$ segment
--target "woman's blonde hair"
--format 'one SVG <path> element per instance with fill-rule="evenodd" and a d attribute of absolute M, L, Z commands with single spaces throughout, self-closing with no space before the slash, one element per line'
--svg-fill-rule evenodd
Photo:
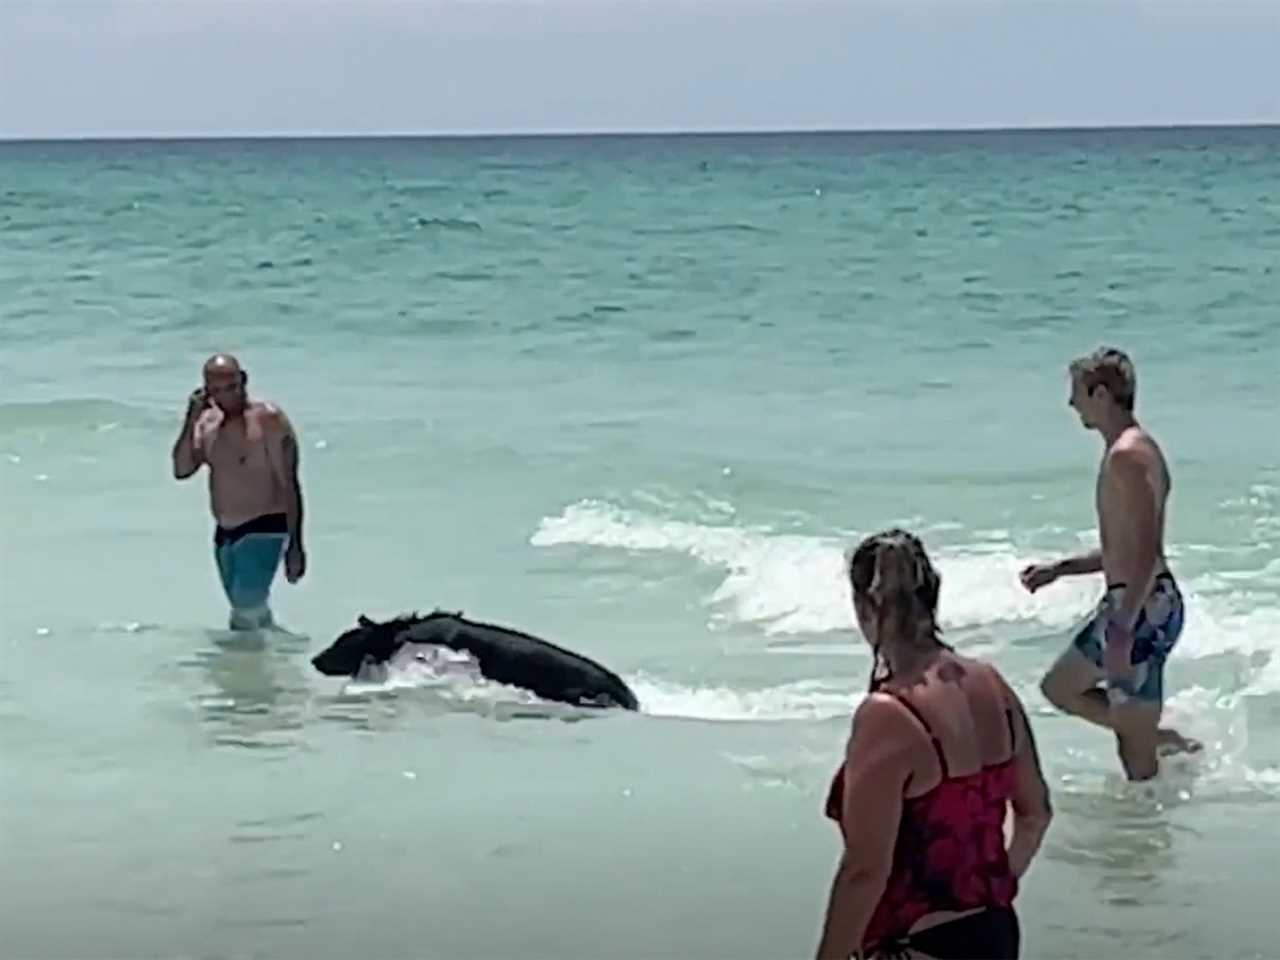
<path fill-rule="evenodd" d="M 918 536 L 899 528 L 892 528 L 867 536 L 848 557 L 848 574 L 855 597 L 870 602 L 876 613 L 877 624 L 870 689 L 888 678 L 888 666 L 882 663 L 881 646 L 889 636 L 896 642 L 919 646 L 943 645 L 936 617 L 941 580 Z"/>

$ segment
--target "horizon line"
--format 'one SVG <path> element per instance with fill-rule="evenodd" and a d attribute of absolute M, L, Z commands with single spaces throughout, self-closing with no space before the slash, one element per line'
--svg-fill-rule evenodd
<path fill-rule="evenodd" d="M 1263 121 L 1232 121 L 1157 123 L 1136 123 L 987 125 L 983 124 L 946 126 L 854 127 L 661 128 L 491 130 L 397 131 L 375 132 L 223 132 L 76 134 L 33 136 L 0 134 L 0 144 L 14 144 L 260 141 L 377 140 L 615 139 L 649 137 L 684 138 L 703 137 L 771 137 L 794 136 L 1006 134 L 1063 133 L 1152 132 L 1280 129 L 1280 119 Z"/>

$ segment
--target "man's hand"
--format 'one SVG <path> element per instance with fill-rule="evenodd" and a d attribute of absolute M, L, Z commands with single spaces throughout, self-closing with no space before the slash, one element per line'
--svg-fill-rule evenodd
<path fill-rule="evenodd" d="M 189 395 L 184 420 L 171 452 L 173 474 L 176 479 L 183 480 L 193 475 L 205 459 L 202 449 L 203 431 L 201 425 L 208 411 L 218 409 L 204 388 L 200 386 Z"/>
<path fill-rule="evenodd" d="M 291 543 L 287 549 L 285 557 L 285 572 L 287 581 L 291 584 L 295 584 L 305 575 L 307 562 L 304 549 L 300 546 Z"/>
<path fill-rule="evenodd" d="M 204 455 L 208 456 L 210 444 L 225 419 L 225 414 L 217 405 L 211 402 L 207 407 L 200 412 L 194 422 L 192 433 L 194 447 Z"/>
<path fill-rule="evenodd" d="M 1107 624 L 1104 641 L 1103 656 L 1103 664 L 1108 682 L 1113 683 L 1129 679 L 1133 672 L 1131 660 L 1134 643 L 1132 631 L 1119 623 L 1112 621 Z"/>
<path fill-rule="evenodd" d="M 186 416 L 189 421 L 193 421 L 211 402 L 205 389 L 201 387 L 193 391 L 189 397 Z"/>
<path fill-rule="evenodd" d="M 1024 568 L 1020 574 L 1020 581 L 1027 590 L 1032 593 L 1043 587 L 1053 583 L 1060 575 L 1058 564 L 1032 564 Z"/>

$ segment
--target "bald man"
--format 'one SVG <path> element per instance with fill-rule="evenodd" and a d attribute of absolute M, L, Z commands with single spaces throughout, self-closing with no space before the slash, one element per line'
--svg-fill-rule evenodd
<path fill-rule="evenodd" d="M 203 366 L 203 385 L 191 394 L 182 427 L 172 451 L 174 478 L 184 481 L 207 464 L 211 510 L 215 521 L 214 542 L 215 561 L 231 608 L 230 625 L 233 630 L 262 629 L 274 624 L 269 603 L 270 588 L 283 553 L 287 581 L 295 584 L 306 572 L 306 558 L 302 537 L 303 501 L 299 476 L 298 437 L 282 408 L 248 397 L 248 376 L 234 356 L 218 353 Z"/>

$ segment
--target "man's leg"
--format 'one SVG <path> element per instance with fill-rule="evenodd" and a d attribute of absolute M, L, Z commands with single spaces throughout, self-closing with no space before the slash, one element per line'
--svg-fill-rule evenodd
<path fill-rule="evenodd" d="M 1115 731 L 1119 758 L 1129 780 L 1138 781 L 1152 779 L 1158 772 L 1157 750 L 1161 736 L 1158 726 L 1161 713 L 1161 704 L 1135 699 L 1131 699 L 1121 704 L 1111 706 L 1111 725 Z"/>
<path fill-rule="evenodd" d="M 1135 685 L 1134 700 L 1144 706 L 1147 714 L 1154 711 L 1155 719 L 1151 720 L 1139 710 L 1122 721 L 1133 730 L 1141 745 L 1150 723 L 1156 724 L 1154 749 L 1159 754 L 1199 751 L 1203 747 L 1198 741 L 1184 737 L 1175 729 L 1158 727 L 1164 696 L 1164 672 L 1167 660 L 1180 638 L 1185 622 L 1185 613 L 1182 597 L 1173 576 L 1163 575 L 1157 578 L 1151 595 L 1142 610 L 1135 628 L 1135 638 L 1139 650 L 1146 654 L 1135 667 L 1135 676 L 1123 687 L 1126 693 Z M 1147 747 L 1137 746 L 1144 754 Z"/>
<path fill-rule="evenodd" d="M 1151 779 L 1158 773 L 1158 748 L 1161 742 L 1161 732 L 1158 727 L 1163 705 L 1163 658 L 1147 643 L 1145 657 L 1133 666 L 1133 673 L 1124 680 L 1108 684 L 1108 696 L 1111 703 L 1111 724 L 1116 734 L 1118 755 L 1129 779 L 1135 781 Z"/>
<path fill-rule="evenodd" d="M 1163 673 L 1166 654 L 1181 628 L 1180 608 L 1178 618 L 1164 636 L 1165 645 L 1157 648 L 1151 643 L 1149 623 L 1140 618 L 1138 630 L 1141 634 L 1140 643 L 1146 647 L 1148 657 L 1134 666 L 1134 674 L 1119 690 L 1123 695 L 1114 705 L 1100 682 L 1106 677 L 1102 667 L 1101 626 L 1105 621 L 1105 608 L 1100 607 L 1099 614 L 1076 634 L 1071 644 L 1046 675 L 1041 685 L 1042 694 L 1056 707 L 1114 732 L 1122 765 L 1131 780 L 1148 779 L 1157 772 L 1157 752 L 1197 751 L 1201 745 L 1181 736 L 1176 730 L 1159 728 L 1163 699 Z"/>
<path fill-rule="evenodd" d="M 1087 624 L 1077 633 L 1069 647 L 1063 652 L 1042 680 L 1041 690 L 1046 699 L 1060 710 L 1082 718 L 1099 726 L 1110 729 L 1110 707 L 1104 690 L 1098 686 L 1104 675 L 1101 666 L 1101 649 L 1096 640 L 1097 626 L 1095 620 Z"/>
<path fill-rule="evenodd" d="M 231 629 L 261 629 L 274 625 L 269 604 L 270 589 L 281 558 L 286 537 L 280 534 L 252 533 L 241 537 L 234 545 L 234 563 L 231 594 L 232 606 Z"/>
<path fill-rule="evenodd" d="M 235 572 L 234 555 L 232 551 L 232 544 L 224 543 L 215 543 L 214 552 L 214 557 L 220 580 L 224 593 L 229 605 L 234 609 L 234 588 Z"/>

